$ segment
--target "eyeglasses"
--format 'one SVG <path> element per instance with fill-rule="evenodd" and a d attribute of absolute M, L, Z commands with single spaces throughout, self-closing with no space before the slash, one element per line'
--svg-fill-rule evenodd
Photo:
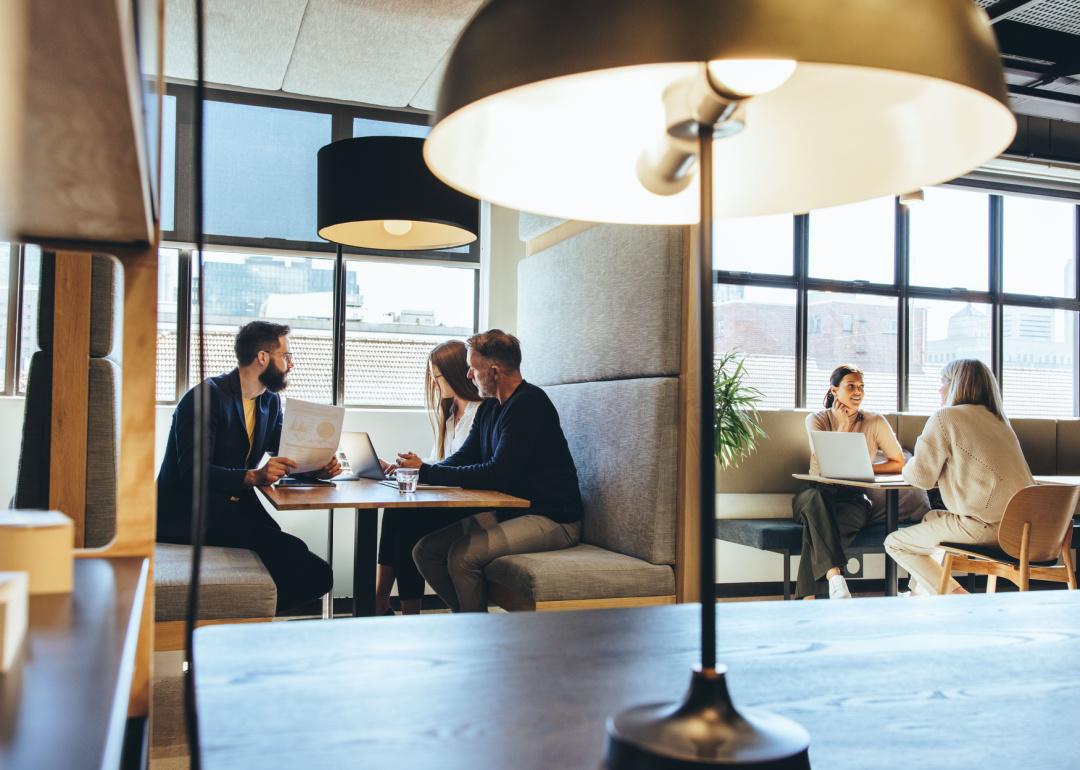
<path fill-rule="evenodd" d="M 280 354 L 283 360 L 287 365 L 291 365 L 294 361 L 292 354 L 288 352 L 282 352 Z M 266 352 L 272 357 L 280 353 L 277 351 L 273 351 L 269 349 L 263 349 L 259 352 Z"/>

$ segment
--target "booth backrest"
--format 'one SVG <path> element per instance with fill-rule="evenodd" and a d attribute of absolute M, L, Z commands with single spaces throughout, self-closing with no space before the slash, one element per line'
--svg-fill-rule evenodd
<path fill-rule="evenodd" d="M 90 356 L 86 363 L 88 374 L 88 419 L 84 545 L 93 548 L 107 544 L 114 537 L 119 443 L 120 356 L 123 291 L 123 272 L 118 260 L 109 256 L 96 255 L 92 257 L 90 323 Z M 50 433 L 51 429 L 53 329 L 55 258 L 51 252 L 43 252 L 38 314 L 38 350 L 33 354 L 30 364 L 14 505 L 18 508 L 49 509 Z"/>
<path fill-rule="evenodd" d="M 805 426 L 806 416 L 813 410 L 762 410 L 760 414 L 763 428 L 769 437 L 760 441 L 757 450 L 735 469 L 717 471 L 717 492 L 727 494 L 795 493 L 804 483 L 792 478 L 792 473 L 807 473 L 809 464 L 809 449 Z M 1017 435 L 1032 473 L 1038 475 L 1080 475 L 1080 420 L 1057 420 L 1033 418 L 1018 418 L 1010 421 Z M 887 414 L 887 418 L 897 435 L 903 448 L 912 451 L 929 415 L 913 414 Z"/>
<path fill-rule="evenodd" d="M 558 410 L 577 467 L 585 510 L 583 542 L 659 564 L 674 564 L 677 497 L 676 471 L 682 268 L 685 228 L 598 225 L 524 259 L 519 265 L 518 331 L 523 351 L 522 371 L 527 380 L 545 389 Z M 521 236 L 535 236 L 557 222 L 522 215 Z"/>

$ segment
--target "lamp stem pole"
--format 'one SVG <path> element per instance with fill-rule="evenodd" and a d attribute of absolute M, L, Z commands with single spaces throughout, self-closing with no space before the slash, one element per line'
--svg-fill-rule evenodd
<path fill-rule="evenodd" d="M 700 221 L 699 231 L 700 281 L 699 311 L 700 357 L 700 466 L 699 471 L 700 543 L 701 671 L 710 672 L 716 668 L 715 546 L 715 464 L 714 457 L 715 435 L 714 400 L 713 396 L 714 322 L 712 269 L 713 261 L 713 126 L 699 123 L 698 128 L 699 145 Z"/>

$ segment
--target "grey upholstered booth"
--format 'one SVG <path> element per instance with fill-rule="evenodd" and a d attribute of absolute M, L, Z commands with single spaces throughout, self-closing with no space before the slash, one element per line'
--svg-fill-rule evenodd
<path fill-rule="evenodd" d="M 104 546 L 114 537 L 119 450 L 119 431 L 121 367 L 119 357 L 122 339 L 123 270 L 115 258 L 96 255 L 92 258 L 88 398 L 87 474 L 83 545 L 90 547 Z M 47 251 L 42 256 L 38 319 L 38 349 L 31 358 L 14 506 L 19 508 L 42 509 L 49 508 L 49 489 L 55 257 Z M 274 616 L 277 588 L 254 552 L 211 547 L 204 551 L 200 619 L 214 621 L 226 619 L 268 619 Z M 185 612 L 191 549 L 187 546 L 159 545 L 155 549 L 155 619 L 158 623 L 182 621 Z M 148 484 L 157 469 L 147 468 Z"/>
<path fill-rule="evenodd" d="M 526 258 L 519 264 L 518 331 L 523 350 L 523 374 L 527 380 L 544 388 L 556 406 L 578 471 L 585 510 L 582 543 L 562 551 L 503 557 L 492 562 L 485 571 L 495 599 L 508 608 L 551 609 L 574 606 L 608 606 L 674 601 L 682 262 L 684 229 L 597 225 Z M 522 215 L 521 238 L 527 241 L 560 223 Z"/>

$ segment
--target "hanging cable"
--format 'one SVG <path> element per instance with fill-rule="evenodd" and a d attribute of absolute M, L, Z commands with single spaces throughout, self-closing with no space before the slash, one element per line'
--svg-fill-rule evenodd
<path fill-rule="evenodd" d="M 202 547 L 205 536 L 206 524 L 208 455 L 206 438 L 208 434 L 210 411 L 208 401 L 209 394 L 204 384 L 206 376 L 205 327 L 205 289 L 203 213 L 204 172 L 203 165 L 205 77 L 204 68 L 204 0 L 194 0 L 196 32 L 196 75 L 193 134 L 193 212 L 197 266 L 198 345 L 197 386 L 194 393 L 193 458 L 193 497 L 191 534 L 192 556 L 185 630 L 185 657 L 187 665 L 184 680 L 184 705 L 186 729 L 191 757 L 190 766 L 193 770 L 201 769 L 198 719 L 195 686 L 195 663 L 193 636 L 198 616 Z"/>

